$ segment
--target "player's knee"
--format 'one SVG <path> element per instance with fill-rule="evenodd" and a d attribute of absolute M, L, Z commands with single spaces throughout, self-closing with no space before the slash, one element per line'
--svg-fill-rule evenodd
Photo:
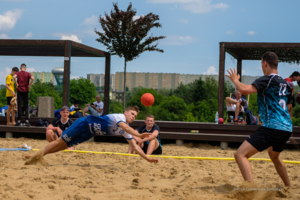
<path fill-rule="evenodd" d="M 241 156 L 241 155 L 238 151 L 234 153 L 234 157 L 236 160 L 240 158 Z"/>
<path fill-rule="evenodd" d="M 55 133 L 51 130 L 47 130 L 46 133 L 46 135 L 53 136 L 54 134 Z"/>
<path fill-rule="evenodd" d="M 232 98 L 229 97 L 226 97 L 225 100 L 228 101 Z"/>

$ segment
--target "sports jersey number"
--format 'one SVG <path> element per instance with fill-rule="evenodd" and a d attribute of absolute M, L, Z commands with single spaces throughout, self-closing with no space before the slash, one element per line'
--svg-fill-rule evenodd
<path fill-rule="evenodd" d="M 280 106 L 285 110 L 286 110 L 286 101 L 282 99 L 279 101 Z"/>
<path fill-rule="evenodd" d="M 287 84 L 280 83 L 279 96 L 286 96 L 286 92 L 285 94 L 286 90 Z"/>

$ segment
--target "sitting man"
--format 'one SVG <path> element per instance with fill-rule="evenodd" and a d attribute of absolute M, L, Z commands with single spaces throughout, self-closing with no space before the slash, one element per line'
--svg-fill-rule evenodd
<path fill-rule="evenodd" d="M 73 123 L 73 121 L 67 117 L 69 117 L 69 109 L 67 106 L 63 106 L 60 112 L 61 117 L 59 118 L 54 119 L 51 124 L 47 127 L 46 132 L 46 137 L 49 142 L 50 143 L 55 140 L 56 140 L 60 137 L 61 137 L 63 131 L 67 130 Z M 70 147 L 69 150 L 74 150 L 74 147 Z"/>
<path fill-rule="evenodd" d="M 226 103 L 227 111 L 231 111 L 235 112 L 235 116 L 234 121 L 236 123 L 238 123 L 238 117 L 240 113 L 240 112 L 244 112 L 247 108 L 248 107 L 246 99 L 244 99 L 241 97 L 242 95 L 240 91 L 236 90 L 235 97 L 235 98 L 226 97 Z"/>
<path fill-rule="evenodd" d="M 298 71 L 294 71 L 289 77 L 290 78 L 285 78 L 285 79 L 288 83 L 292 89 L 292 101 L 287 104 L 287 108 L 290 115 L 291 120 L 292 119 L 293 113 L 293 107 L 295 107 L 294 96 L 293 97 L 294 91 L 294 86 L 293 82 L 295 81 L 299 82 L 298 83 L 299 86 L 300 77 L 300 73 Z"/>
<path fill-rule="evenodd" d="M 158 155 L 162 154 L 162 149 L 160 137 L 159 133 L 160 131 L 159 127 L 155 124 L 154 117 L 153 115 L 147 115 L 145 120 L 145 124 L 147 124 L 136 129 L 137 132 L 141 134 L 144 133 L 151 133 L 151 135 L 142 139 L 143 138 L 133 136 L 134 139 L 137 144 L 141 147 L 145 154 L 149 155 L 154 154 L 154 155 Z M 133 153 L 133 149 L 132 146 L 129 146 L 128 154 L 129 153 Z"/>
<path fill-rule="evenodd" d="M 74 111 L 75 110 L 77 111 L 81 108 L 77 108 L 79 107 L 79 101 L 78 100 L 74 100 L 74 101 L 70 108 L 70 111 Z"/>
<path fill-rule="evenodd" d="M 87 104 L 86 106 L 87 107 L 83 109 L 83 116 L 86 116 L 89 115 L 85 113 L 89 111 L 92 114 L 90 115 L 97 116 L 101 116 L 103 113 L 103 109 L 104 105 L 102 101 L 101 102 L 101 98 L 98 94 L 96 97 L 96 101 L 91 104 Z"/>

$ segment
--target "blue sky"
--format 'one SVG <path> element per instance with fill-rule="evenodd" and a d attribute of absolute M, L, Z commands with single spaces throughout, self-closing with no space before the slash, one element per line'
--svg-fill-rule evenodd
<path fill-rule="evenodd" d="M 162 28 L 152 29 L 153 36 L 166 36 L 166 39 L 159 41 L 159 48 L 163 49 L 165 53 L 155 52 L 145 52 L 138 58 L 128 63 L 127 72 L 153 72 L 195 74 L 218 74 L 219 56 L 219 42 L 223 41 L 228 42 L 300 42 L 299 21 L 297 17 L 300 1 L 296 0 L 283 1 L 275 0 L 253 1 L 221 0 L 135 0 L 129 1 L 123 0 L 118 2 L 119 8 L 125 10 L 131 1 L 138 15 L 144 15 L 152 12 L 160 16 L 160 21 Z M 69 39 L 106 51 L 106 47 L 94 40 L 98 37 L 94 32 L 94 28 L 101 30 L 98 20 L 99 16 L 109 12 L 113 9 L 112 2 L 118 1 L 102 0 L 76 1 L 66 0 L 45 0 L 41 1 L 35 0 L 0 0 L 0 39 Z M 63 57 L 7 57 L 1 56 L 0 61 L 0 84 L 3 84 L 6 76 L 14 66 L 18 66 L 22 63 L 26 63 L 29 71 L 50 71 L 55 67 L 63 67 Z M 86 73 L 104 73 L 104 58 L 72 58 L 71 71 L 71 77 L 86 77 Z M 243 61 L 243 74 L 256 76 L 263 75 L 260 66 L 260 61 Z M 279 74 L 284 77 L 288 77 L 295 70 L 300 71 L 300 66 L 281 63 L 279 67 Z M 123 71 L 124 59 L 117 56 L 112 56 L 111 72 Z M 227 54 L 226 59 L 226 68 L 236 67 L 236 61 Z"/>

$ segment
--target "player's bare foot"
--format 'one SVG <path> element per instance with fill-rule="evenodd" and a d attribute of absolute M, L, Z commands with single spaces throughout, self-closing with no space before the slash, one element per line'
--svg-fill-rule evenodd
<path fill-rule="evenodd" d="M 25 159 L 28 159 L 34 155 L 35 154 L 29 154 L 25 156 Z"/>
<path fill-rule="evenodd" d="M 30 155 L 32 156 L 28 155 L 29 156 L 30 156 L 28 160 L 25 163 L 25 165 L 34 165 L 45 166 L 49 166 L 49 165 L 43 158 L 43 150 L 40 150 L 38 151 L 33 154 Z"/>
<path fill-rule="evenodd" d="M 75 150 L 75 147 L 68 147 L 67 150 Z"/>

